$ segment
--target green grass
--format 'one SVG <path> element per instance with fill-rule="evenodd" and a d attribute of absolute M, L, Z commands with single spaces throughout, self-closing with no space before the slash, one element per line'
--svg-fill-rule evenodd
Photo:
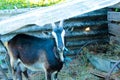
<path fill-rule="evenodd" d="M 51 6 L 51 5 L 59 3 L 65 1 L 63 0 L 0 0 L 0 8 L 1 10 L 6 9 L 12 9 L 19 8 L 17 9 L 22 8 L 30 8 L 44 6 Z"/>

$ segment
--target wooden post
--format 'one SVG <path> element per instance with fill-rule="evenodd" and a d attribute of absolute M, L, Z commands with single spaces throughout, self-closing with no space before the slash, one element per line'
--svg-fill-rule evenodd
<path fill-rule="evenodd" d="M 110 42 L 120 43 L 120 8 L 119 4 L 120 6 L 120 2 L 118 5 L 110 7 L 109 9 L 110 9 L 108 12 L 108 22 L 109 20 L 108 25 L 109 33 L 113 35 L 110 35 Z"/>

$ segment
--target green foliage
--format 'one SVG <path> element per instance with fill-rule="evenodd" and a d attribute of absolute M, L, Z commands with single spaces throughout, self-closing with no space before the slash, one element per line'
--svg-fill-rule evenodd
<path fill-rule="evenodd" d="M 30 8 L 42 6 L 48 6 L 59 3 L 60 2 L 65 1 L 63 0 L 0 0 L 0 9 L 8 9 L 21 8 Z"/>
<path fill-rule="evenodd" d="M 119 8 L 115 8 L 115 12 L 120 12 L 120 9 Z"/>
<path fill-rule="evenodd" d="M 111 11 L 118 12 L 120 12 L 120 8 L 112 8 Z"/>

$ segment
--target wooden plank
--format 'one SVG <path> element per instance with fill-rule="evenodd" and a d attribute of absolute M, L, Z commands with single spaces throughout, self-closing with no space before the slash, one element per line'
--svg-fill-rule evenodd
<path fill-rule="evenodd" d="M 108 21 L 119 21 L 120 23 L 120 12 L 108 11 Z"/>
<path fill-rule="evenodd" d="M 106 78 L 107 74 L 108 73 L 98 71 L 96 70 L 91 70 L 90 73 L 96 76 L 104 79 L 107 80 Z M 117 76 L 113 75 L 109 77 L 111 78 L 108 80 L 119 80 L 119 78 Z"/>
<path fill-rule="evenodd" d="M 6 19 L 10 17 L 11 16 L 17 15 L 23 13 L 33 10 L 37 9 L 39 8 L 25 8 L 21 9 L 14 9 L 10 10 L 12 9 L 8 10 L 0 10 L 0 19 L 3 18 L 3 19 L 6 18 Z M 83 17 L 94 16 L 107 15 L 107 8 L 103 8 L 105 9 L 96 10 L 85 14 L 80 15 L 76 17 L 73 18 L 79 18 Z M 41 7 L 41 9 L 44 9 L 44 7 Z"/>
<path fill-rule="evenodd" d="M 111 42 L 115 43 L 120 44 L 120 37 L 112 36 L 110 36 L 110 42 Z"/>
<path fill-rule="evenodd" d="M 115 35 L 115 36 L 119 36 L 120 38 L 120 24 L 114 23 L 110 23 L 108 24 L 109 28 L 109 33 Z"/>
<path fill-rule="evenodd" d="M 65 3 L 52 6 L 42 9 L 39 9 L 33 10 L 29 12 L 24 13 L 16 16 L 14 16 L 8 19 L 4 20 L 3 19 L 0 23 L 0 34 L 6 34 L 13 31 L 18 29 L 28 24 L 34 24 L 43 25 L 48 24 L 54 22 L 55 22 L 73 17 L 86 13 L 102 8 L 113 5 L 119 2 L 120 2 L 120 0 L 102 0 L 104 1 L 98 0 L 79 0 L 73 1 L 75 0 L 71 0 L 66 2 Z M 96 4 L 94 5 L 88 5 L 90 4 Z"/>

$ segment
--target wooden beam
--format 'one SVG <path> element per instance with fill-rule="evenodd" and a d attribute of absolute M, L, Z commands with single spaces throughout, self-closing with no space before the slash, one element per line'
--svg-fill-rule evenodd
<path fill-rule="evenodd" d="M 95 70 L 91 70 L 90 73 L 100 78 L 102 78 L 106 80 L 107 73 L 106 75 L 106 73 Z M 110 76 L 112 77 L 108 80 L 116 80 L 116 76 Z M 119 79 L 118 78 L 118 80 L 119 80 Z"/>
<path fill-rule="evenodd" d="M 27 12 L 16 16 L 14 16 L 8 19 L 4 20 L 3 19 L 0 23 L 0 34 L 6 34 L 21 28 L 22 27 L 29 24 L 37 24 L 41 26 L 54 22 L 55 22 L 73 17 L 89 12 L 102 8 L 113 5 L 119 2 L 120 2 L 120 0 L 101 0 L 103 1 L 99 0 L 70 0 L 66 2 L 64 2 L 64 3 L 52 6 L 38 9 Z"/>
<path fill-rule="evenodd" d="M 107 15 L 108 21 L 113 21 L 120 22 L 120 12 L 110 11 L 108 11 L 108 17 Z"/>

